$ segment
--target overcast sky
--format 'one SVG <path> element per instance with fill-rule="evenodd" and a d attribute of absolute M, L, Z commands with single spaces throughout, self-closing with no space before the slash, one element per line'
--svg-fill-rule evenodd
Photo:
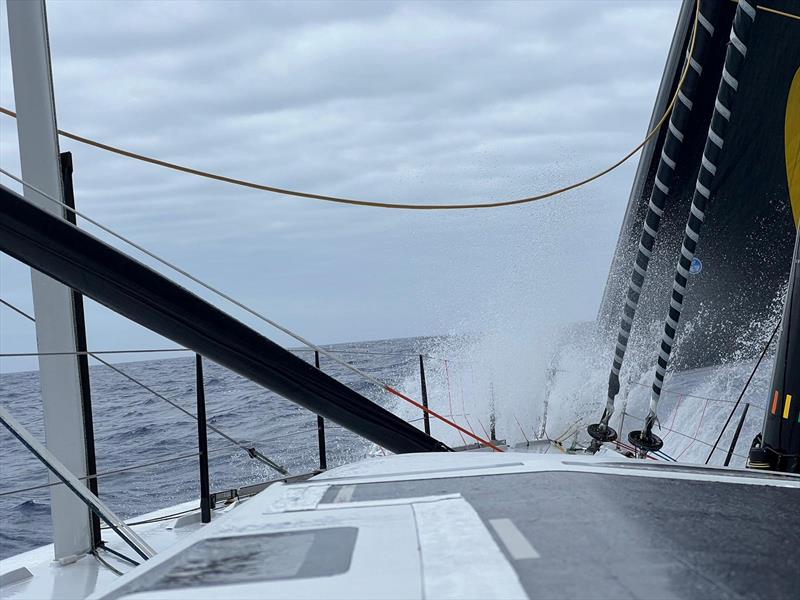
<path fill-rule="evenodd" d="M 476 202 L 532 195 L 589 175 L 627 153 L 645 134 L 680 5 L 677 1 L 599 1 L 431 3 L 49 2 L 48 12 L 59 127 L 144 154 L 240 178 L 312 192 L 400 202 Z M 142 164 L 62 139 L 60 149 L 74 152 L 76 200 L 79 209 L 318 343 L 436 334 L 504 327 L 515 332 L 534 315 L 566 321 L 595 317 L 638 159 L 590 187 L 544 202 L 512 208 L 461 212 L 410 212 L 340 206 L 246 190 Z M 87 309 L 90 347 L 97 350 L 170 345 L 91 302 Z M 4 255 L 0 261 L 0 296 L 31 311 L 29 270 Z M 34 328 L 7 309 L 0 307 L 0 348 L 4 352 L 35 351 Z M 14 109 L 5 2 L 0 10 L 0 103 Z M 0 165 L 19 174 L 15 121 L 0 115 Z M 35 360 L 3 359 L 2 370 L 35 369 Z M 277 341 L 288 341 L 259 326 Z"/>

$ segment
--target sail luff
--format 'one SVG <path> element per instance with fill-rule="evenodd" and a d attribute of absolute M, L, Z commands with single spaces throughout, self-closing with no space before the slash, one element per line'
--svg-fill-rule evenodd
<path fill-rule="evenodd" d="M 629 441 L 643 451 L 658 449 L 663 443 L 652 432 L 656 419 L 658 405 L 670 356 L 676 340 L 678 327 L 689 282 L 690 271 L 700 237 L 707 207 L 715 189 L 715 178 L 723 150 L 726 135 L 732 114 L 735 109 L 735 100 L 739 85 L 738 78 L 745 61 L 750 34 L 756 19 L 756 8 L 746 0 L 739 0 L 730 33 L 730 43 L 727 50 L 712 117 L 708 130 L 699 172 L 695 184 L 695 189 L 679 257 L 674 276 L 670 304 L 657 354 L 650 402 L 643 429 L 629 434 Z"/>
<path fill-rule="evenodd" d="M 620 389 L 619 378 L 650 261 L 658 236 L 662 217 L 667 204 L 678 161 L 684 158 L 683 139 L 690 120 L 695 94 L 699 85 L 714 29 L 712 23 L 716 21 L 717 4 L 712 3 L 709 8 L 697 2 L 695 23 L 691 35 L 690 46 L 686 56 L 685 76 L 677 92 L 677 99 L 670 115 L 646 215 L 641 232 L 636 256 L 633 264 L 618 331 L 611 370 L 609 376 L 606 406 L 598 426 L 590 426 L 588 432 L 598 441 L 606 441 L 617 437 L 608 430 L 609 421 L 614 412 L 615 399 Z"/>

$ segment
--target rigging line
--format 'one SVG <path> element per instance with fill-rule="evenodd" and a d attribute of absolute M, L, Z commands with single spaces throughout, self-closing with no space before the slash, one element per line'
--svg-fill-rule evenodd
<path fill-rule="evenodd" d="M 709 397 L 685 393 L 674 390 L 666 390 L 662 390 L 662 395 L 676 395 L 680 397 L 683 397 L 708 401 L 732 404 L 736 401 L 726 399 Z M 631 382 L 632 385 L 650 389 L 651 385 L 644 384 L 637 382 Z"/>
<path fill-rule="evenodd" d="M 782 323 L 782 318 L 780 318 L 777 323 L 769 339 L 766 344 L 739 395 L 726 420 L 723 427 L 718 436 L 708 456 L 705 461 L 707 465 L 721 440 L 726 430 L 732 419 L 735 412 L 754 377 L 761 363 L 773 341 Z"/>
<path fill-rule="evenodd" d="M 459 371 L 459 390 L 461 399 L 462 409 L 467 426 L 471 431 L 474 431 L 474 427 L 472 426 L 470 421 L 466 412 L 464 396 L 464 392 L 463 371 Z"/>
<path fill-rule="evenodd" d="M 674 426 L 678 411 L 680 409 L 683 398 L 682 396 L 679 396 L 675 407 L 673 410 L 671 419 L 668 428 L 670 428 Z M 667 436 L 665 434 L 664 439 L 665 440 Z"/>
<path fill-rule="evenodd" d="M 693 445 L 696 438 L 700 431 L 705 415 L 706 411 L 708 407 L 708 402 L 705 402 L 699 419 L 697 425 L 694 435 L 695 437 L 690 442 L 676 457 L 676 459 L 680 459 L 683 454 L 688 451 L 691 446 Z M 661 427 L 660 422 L 658 427 Z"/>
<path fill-rule="evenodd" d="M 682 432 L 677 430 L 668 428 L 660 425 L 659 427 L 666 430 L 670 431 L 688 439 L 692 441 L 690 443 L 678 456 L 679 459 L 694 442 L 698 442 L 706 446 L 712 447 L 712 444 L 701 439 Z M 642 417 L 629 413 L 625 413 L 629 416 L 636 419 L 640 419 L 644 417 Z M 734 453 L 735 456 L 742 458 L 748 458 L 742 454 Z M 700 426 L 702 423 L 702 417 L 699 424 Z M 698 429 L 699 432 L 699 426 Z"/>
<path fill-rule="evenodd" d="M 372 355 L 377 356 L 391 356 L 409 358 L 418 358 L 419 353 L 378 352 L 367 351 L 332 349 L 328 349 L 328 353 L 337 354 Z M 476 364 L 476 361 L 472 361 L 464 359 L 445 358 L 440 356 L 436 356 L 428 354 L 421 354 L 424 358 L 433 360 L 442 361 L 448 360 L 450 363 L 469 364 Z M 306 352 L 311 352 L 315 349 L 311 347 L 301 348 L 287 349 L 291 352 L 295 353 Z"/>
<path fill-rule="evenodd" d="M 550 441 L 561 443 L 574 433 L 574 428 L 579 428 L 583 420 L 582 416 L 576 420 L 575 422 L 568 426 L 566 430 L 560 435 L 555 438 L 550 439 L 545 430 L 545 437 Z"/>
<path fill-rule="evenodd" d="M 18 308 L 12 304 L 0 298 L 0 303 L 4 305 L 24 317 L 30 320 L 35 322 L 34 317 L 30 315 Z"/>
<path fill-rule="evenodd" d="M 567 432 L 563 433 L 557 440 L 562 442 L 574 434 L 580 427 L 583 422 L 583 417 L 580 417 Z"/>
<path fill-rule="evenodd" d="M 329 349 L 328 352 L 342 354 L 364 355 L 377 356 L 389 356 L 409 358 L 416 358 L 421 355 L 417 353 L 380 352 L 369 351 L 349 350 L 333 349 Z M 314 350 L 311 348 L 296 348 L 288 350 L 291 352 L 310 352 Z M 421 354 L 425 358 L 440 360 L 444 360 L 425 354 Z"/>
<path fill-rule="evenodd" d="M 9 353 L 0 353 L 0 358 L 5 357 L 21 357 L 44 356 L 73 355 L 100 354 L 125 354 L 148 353 L 187 352 L 193 352 L 189 348 L 177 347 L 175 348 L 135 349 L 105 350 L 79 351 L 47 352 Z M 417 358 L 420 354 L 390 353 L 386 353 L 362 351 L 329 350 L 333 353 L 379 356 L 390 356 L 408 358 Z M 294 353 L 299 352 L 313 352 L 311 348 L 290 349 L 289 351 Z M 0 303 L 4 304 L 16 311 L 20 312 L 19 310 L 4 301 L 0 298 Z M 436 360 L 445 360 L 440 358 L 428 355 L 422 355 L 426 358 Z"/>
<path fill-rule="evenodd" d="M 677 462 L 676 459 L 675 459 L 661 450 L 659 450 L 654 452 L 655 455 L 666 459 L 671 462 Z"/>
<path fill-rule="evenodd" d="M 191 351 L 184 348 L 176 348 L 174 349 L 143 349 L 131 350 L 81 351 L 44 352 L 1 353 L 0 358 L 25 357 L 48 356 L 58 356 L 114 354 L 158 353 Z"/>
<path fill-rule="evenodd" d="M 278 440 L 299 435 L 304 433 L 317 432 L 323 428 L 316 426 L 310 428 L 302 429 L 270 438 L 265 440 L 257 440 L 263 444 L 267 444 Z M 210 415 L 209 419 L 218 417 L 220 415 Z M 326 428 L 333 427 L 326 425 Z"/>
<path fill-rule="evenodd" d="M 674 94 L 663 115 L 643 140 L 623 157 L 608 167 L 582 180 L 545 193 L 519 199 L 471 204 L 461 203 L 429 204 L 410 204 L 363 200 L 305 192 L 270 186 L 187 167 L 129 151 L 59 129 L 59 134 L 75 141 L 133 159 L 192 175 L 252 189 L 283 195 L 349 205 L 390 209 L 417 210 L 452 210 L 492 208 L 524 204 L 542 200 L 559 195 L 586 185 L 610 173 L 626 162 L 655 137 L 672 112 L 678 98 L 678 93 L 689 70 L 689 61 L 687 60 Z M 0 112 L 16 119 L 16 113 L 4 107 L 0 107 Z M 696 11 L 693 29 L 692 46 L 694 42 L 694 32 L 697 28 L 698 19 Z M 696 1 L 699 10 L 700 0 Z"/>
<path fill-rule="evenodd" d="M 482 430 L 484 435 L 486 438 L 491 439 L 491 437 L 484 426 L 481 420 L 481 419 L 476 417 Z"/>
<path fill-rule="evenodd" d="M 444 362 L 448 394 L 448 401 L 450 413 L 452 416 L 454 412 L 452 404 L 451 388 L 450 381 L 448 365 L 447 361 Z M 466 441 L 460 431 L 459 434 L 463 444 L 466 445 Z M 454 417 L 451 418 L 455 421 Z"/>
<path fill-rule="evenodd" d="M 795 14 L 783 11 L 769 7 L 758 4 L 756 8 L 766 12 L 796 20 L 800 20 L 800 15 Z"/>
<path fill-rule="evenodd" d="M 761 10 L 765 12 L 770 13 L 791 19 L 800 20 L 800 15 L 787 12 L 772 8 L 767 6 L 761 5 L 756 5 L 756 9 Z M 738 0 L 729 0 L 732 2 L 738 4 Z"/>
<path fill-rule="evenodd" d="M 101 539 L 98 543 L 98 547 L 111 554 L 134 566 L 139 566 L 140 563 L 120 552 L 110 547 L 105 541 Z"/>
<path fill-rule="evenodd" d="M 462 409 L 465 414 L 465 419 L 469 428 L 474 431 L 475 429 L 469 420 L 464 403 L 463 388 L 461 397 L 462 401 Z M 472 392 L 474 395 L 474 391 L 477 387 L 475 380 L 474 369 L 472 365 L 470 365 L 470 373 L 472 384 Z M 486 434 L 486 432 L 484 428 L 484 436 L 488 438 L 491 437 Z"/>
<path fill-rule="evenodd" d="M 189 411 L 132 376 L 128 374 L 102 358 L 89 352 L 89 356 L 158 397 L 196 421 L 198 417 Z M 211 430 L 246 452 L 252 457 L 260 461 L 283 474 L 287 474 L 286 470 L 281 466 L 255 451 L 255 448 L 249 448 L 223 432 L 211 424 L 207 424 L 207 428 Z M 14 307 L 16 311 L 33 322 L 35 322 L 35 318 L 18 308 Z M 3 301 L 3 305 L 12 306 L 8 302 Z M 66 208 L 70 207 L 62 205 Z"/>
<path fill-rule="evenodd" d="M 102 472 L 88 476 L 78 477 L 79 480 L 84 481 L 117 474 L 148 467 L 187 459 L 199 456 L 199 451 L 192 453 L 175 455 L 157 460 Z M 0 497 L 48 488 L 61 485 L 65 485 L 60 481 L 56 481 L 23 488 L 19 488 L 7 491 L 0 492 Z M 227 448 L 218 448 L 208 451 L 208 454 L 213 454 L 225 451 L 231 451 Z"/>
<path fill-rule="evenodd" d="M 530 444 L 530 441 L 526 435 L 524 430 L 522 426 L 515 415 L 512 414 L 512 415 L 518 426 L 523 436 L 523 437 L 528 445 Z"/>
<path fill-rule="evenodd" d="M 196 421 L 198 417 L 189 410 L 185 409 L 175 402 L 167 398 L 150 387 L 126 373 L 112 364 L 97 356 L 91 356 L 93 358 L 119 374 L 140 386 L 168 403 Z M 286 469 L 274 462 L 269 458 L 262 455 L 258 455 L 254 452 L 254 448 L 250 448 L 238 441 L 211 424 L 207 423 L 207 428 L 216 433 L 249 454 L 252 458 L 256 458 L 282 474 L 287 474 Z"/>
<path fill-rule="evenodd" d="M 468 414 L 472 414 L 470 413 L 465 414 L 463 413 L 455 413 L 455 415 L 451 413 L 444 413 L 444 416 L 446 416 L 452 419 L 458 416 L 464 417 Z M 425 417 L 418 417 L 420 418 L 416 418 L 409 420 L 405 422 L 412 423 L 422 421 Z"/>
<path fill-rule="evenodd" d="M 663 395 L 674 395 L 686 397 L 694 399 L 706 400 L 716 402 L 734 404 L 736 401 L 726 399 L 710 397 L 686 393 L 681 391 L 670 389 L 663 389 L 661 393 Z M 553 369 L 553 371 L 570 374 L 580 374 L 580 372 L 571 370 L 561 369 Z M 632 381 L 628 384 L 649 389 L 651 389 L 650 385 L 640 383 L 639 382 Z"/>
<path fill-rule="evenodd" d="M 496 445 L 478 436 L 474 433 L 461 426 L 457 422 L 447 419 L 438 413 L 405 395 L 390 386 L 386 385 L 384 389 L 389 392 L 412 404 L 419 409 L 434 417 L 474 439 L 479 443 L 497 452 L 505 452 Z"/>
<path fill-rule="evenodd" d="M 109 563 L 105 559 L 101 558 L 97 550 L 98 549 L 94 549 L 90 552 L 96 559 L 96 560 L 114 574 L 121 577 L 124 573 L 114 567 Z"/>
<path fill-rule="evenodd" d="M 126 525 L 130 527 L 135 526 L 149 524 L 168 520 L 188 514 L 200 511 L 199 505 L 197 508 L 193 508 L 174 513 L 140 521 L 126 522 Z M 104 530 L 109 528 L 104 526 L 100 528 Z"/>
<path fill-rule="evenodd" d="M 619 442 L 616 440 L 612 443 L 616 445 L 618 445 L 617 444 L 624 449 L 635 454 L 636 450 L 634 447 L 627 444 L 623 442 Z M 648 455 L 646 458 L 651 460 L 658 461 L 657 457 Z"/>
<path fill-rule="evenodd" d="M 296 340 L 302 344 L 318 352 L 332 361 L 350 370 L 384 390 L 403 399 L 428 413 L 448 425 L 466 433 L 480 443 L 501 453 L 502 450 L 480 437 L 417 402 L 359 368 L 341 359 L 302 336 L 272 320 L 257 311 L 198 278 L 188 272 L 111 229 L 79 211 L 63 203 L 0 167 L 0 172 L 15 181 L 37 193 L 49 201 L 57 205 L 60 210 L 66 210 L 90 223 L 192 281 L 197 284 Z M 77 225 L 67 222 L 70 226 L 78 229 Z M 26 202 L 33 204 L 30 200 L 23 198 Z"/>
<path fill-rule="evenodd" d="M 579 431 L 579 427 L 573 426 L 566 432 L 553 440 L 559 443 L 564 443 L 567 439 L 573 435 L 578 431 Z"/>

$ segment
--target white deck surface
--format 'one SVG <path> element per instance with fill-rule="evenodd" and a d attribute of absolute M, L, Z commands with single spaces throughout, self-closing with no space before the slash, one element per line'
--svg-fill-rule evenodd
<path fill-rule="evenodd" d="M 548 454 L 514 451 L 503 453 L 465 453 L 404 455 L 376 458 L 332 470 L 304 483 L 276 484 L 237 506 L 215 512 L 215 520 L 207 527 L 195 522 L 176 529 L 175 520 L 136 526 L 136 531 L 160 553 L 136 569 L 104 552 L 102 556 L 116 568 L 128 572 L 119 578 L 90 555 L 64 567 L 52 562 L 52 547 L 44 547 L 0 562 L 0 575 L 25 566 L 34 576 L 0 590 L 1 598 L 183 598 L 361 598 L 528 598 L 512 564 L 515 557 L 536 560 L 535 540 L 525 539 L 508 518 L 498 523 L 483 522 L 469 502 L 459 492 L 353 502 L 353 488 L 377 482 L 416 482 L 427 480 L 547 472 L 587 473 L 681 480 L 711 481 L 800 489 L 800 477 L 764 478 L 755 473 L 728 469 L 683 468 L 674 472 L 667 464 L 620 459 L 612 453 L 595 456 Z M 153 588 L 142 591 L 142 582 L 155 582 L 192 546 L 205 540 L 213 550 L 232 538 L 276 534 L 286 535 L 334 528 L 357 530 L 348 567 L 339 573 L 326 576 L 302 576 L 303 571 L 266 580 L 230 581 L 221 584 L 172 589 Z M 134 520 L 142 520 L 194 508 L 196 501 L 160 511 Z M 117 541 L 111 546 L 130 555 L 130 550 Z M 110 541 L 114 535 L 106 530 L 105 538 Z"/>
<path fill-rule="evenodd" d="M 109 587 L 119 576 L 104 566 L 92 555 L 84 555 L 74 562 L 64 565 L 55 562 L 53 545 L 49 544 L 0 561 L 0 577 L 18 569 L 27 569 L 34 576 L 8 586 L 0 587 L 0 598 L 7 600 L 22 598 L 38 599 L 55 598 L 68 600 L 85 598 L 95 591 Z M 199 516 L 199 501 L 191 501 L 156 511 L 131 519 L 131 523 L 159 518 L 177 513 L 187 513 L 188 518 L 183 516 L 162 521 L 134 526 L 135 531 L 143 537 L 158 552 L 164 551 L 189 534 L 201 528 L 200 522 L 191 515 Z M 111 548 L 132 558 L 138 559 L 134 552 L 110 530 L 103 528 L 102 537 Z M 119 571 L 126 572 L 131 570 L 133 566 L 109 553 L 99 550 L 101 557 Z M 219 511 L 215 512 L 221 520 L 226 511 Z"/>

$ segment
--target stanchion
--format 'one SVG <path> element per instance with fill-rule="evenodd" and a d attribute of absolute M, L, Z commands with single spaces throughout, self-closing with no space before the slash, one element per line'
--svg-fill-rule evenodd
<path fill-rule="evenodd" d="M 324 418 L 318 415 L 317 418 L 318 440 L 319 454 L 319 464 L 321 470 L 327 470 L 326 442 L 325 437 Z M 320 358 L 319 351 L 315 351 L 315 365 L 319 370 L 320 366 Z"/>
<path fill-rule="evenodd" d="M 428 398 L 425 373 L 423 355 L 419 354 L 420 374 L 421 392 L 422 400 L 422 404 L 426 410 L 428 407 Z M 424 430 L 426 434 L 430 435 L 430 420 L 428 411 L 423 409 L 423 416 Z"/>
<path fill-rule="evenodd" d="M 197 408 L 198 439 L 199 455 L 200 477 L 200 495 L 201 521 L 208 524 L 211 520 L 210 489 L 208 462 L 207 428 L 206 417 L 202 359 L 200 355 L 196 353 L 196 386 Z"/>

